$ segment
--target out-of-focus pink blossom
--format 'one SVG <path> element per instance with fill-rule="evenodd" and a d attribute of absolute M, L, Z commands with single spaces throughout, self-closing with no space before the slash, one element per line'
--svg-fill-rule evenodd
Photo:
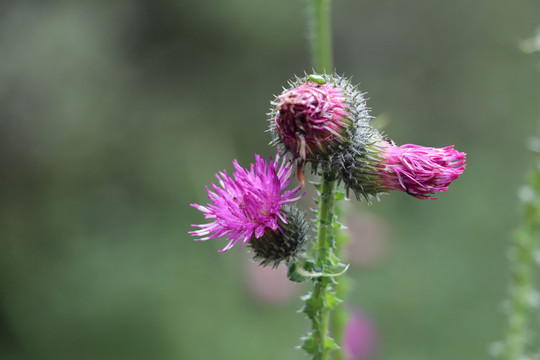
<path fill-rule="evenodd" d="M 346 356 L 347 360 L 369 360 L 373 354 L 377 346 L 377 336 L 375 327 L 369 318 L 358 310 L 352 309 L 349 308 L 350 315 L 349 316 L 348 322 L 345 328 L 343 349 Z"/>

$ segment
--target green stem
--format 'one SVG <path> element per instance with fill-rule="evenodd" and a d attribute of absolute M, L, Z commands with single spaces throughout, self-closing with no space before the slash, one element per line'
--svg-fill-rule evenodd
<path fill-rule="evenodd" d="M 333 333 L 337 336 L 338 344 L 342 343 L 344 324 L 346 320 L 346 314 L 342 304 L 329 306 L 326 302 L 328 293 L 333 284 L 339 292 L 338 299 L 345 295 L 345 287 L 335 278 L 321 277 L 314 280 L 313 300 L 315 304 L 319 304 L 320 308 L 316 317 L 312 319 L 312 332 L 313 340 L 321 350 L 313 359 L 328 360 L 330 339 L 327 340 L 330 322 Z M 325 266 L 334 266 L 337 260 L 333 253 L 335 247 L 334 211 L 335 189 L 335 174 L 323 172 L 318 205 L 319 224 L 317 244 L 315 256 L 317 265 L 322 267 L 324 273 Z M 331 17 L 331 0 L 310 0 L 310 32 L 312 63 L 314 70 L 319 73 L 333 72 Z M 339 348 L 334 354 L 335 359 L 339 360 L 343 359 L 343 354 Z M 330 312 L 335 309 L 339 311 L 330 317 Z"/>
<path fill-rule="evenodd" d="M 335 175 L 332 173 L 323 173 L 321 188 L 319 199 L 319 210 L 318 245 L 318 252 L 321 259 L 328 259 L 333 246 L 329 246 L 329 243 L 333 245 L 334 239 L 334 230 L 333 225 L 335 190 Z"/>
<path fill-rule="evenodd" d="M 333 353 L 333 360 L 345 360 L 345 356 L 342 350 L 344 339 L 344 332 L 348 317 L 348 312 L 343 302 L 340 302 L 332 311 L 330 319 L 330 327 L 331 333 L 335 342 L 340 348 Z M 348 241 L 348 235 L 341 229 L 336 232 L 336 245 L 335 254 L 338 258 L 342 258 L 342 251 Z M 338 282 L 334 285 L 337 298 L 341 299 L 345 299 L 348 289 L 347 276 L 342 276 L 335 280 Z M 343 206 L 338 203 L 335 206 L 335 213 L 337 218 L 341 217 L 343 213 Z"/>
<path fill-rule="evenodd" d="M 335 176 L 331 173 L 324 173 L 322 177 L 319 199 L 319 207 L 318 212 L 319 218 L 318 237 L 316 249 L 316 263 L 324 272 L 325 268 L 333 265 L 334 228 L 333 226 L 335 190 Z M 329 323 L 330 307 L 327 303 L 327 295 L 330 290 L 330 286 L 335 280 L 328 277 L 319 277 L 313 280 L 315 281 L 313 296 L 315 303 L 320 306 L 315 317 L 312 322 L 313 339 L 320 349 L 315 355 L 313 359 L 320 360 L 327 360 L 329 355 L 328 337 Z"/>
<path fill-rule="evenodd" d="M 312 64 L 315 71 L 320 73 L 333 72 L 332 46 L 331 29 L 330 0 L 310 0 L 310 35 L 312 55 Z"/>

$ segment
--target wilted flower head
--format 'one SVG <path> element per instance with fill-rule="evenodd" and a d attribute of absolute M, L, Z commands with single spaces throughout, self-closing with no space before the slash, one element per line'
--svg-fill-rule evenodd
<path fill-rule="evenodd" d="M 201 229 L 189 232 L 194 236 L 198 236 L 197 240 L 205 240 L 226 236 L 230 243 L 221 252 L 227 251 L 237 243 L 241 241 L 241 247 L 246 243 L 272 233 L 284 233 L 283 227 L 288 223 L 284 205 L 293 203 L 304 195 L 295 196 L 300 188 L 299 186 L 291 190 L 285 190 L 291 181 L 292 165 L 285 157 L 280 165 L 278 153 L 275 160 L 266 161 L 260 156 L 255 154 L 256 161 L 249 170 L 242 168 L 235 159 L 233 163 L 235 168 L 234 179 L 228 176 L 225 170 L 216 175 L 220 186 L 212 185 L 214 192 L 207 187 L 208 197 L 211 202 L 205 206 L 194 204 L 192 206 L 204 213 L 205 219 L 215 219 L 210 223 L 198 225 L 192 225 Z"/>
<path fill-rule="evenodd" d="M 440 148 L 425 147 L 411 144 L 396 146 L 392 143 L 384 140 L 362 148 L 358 148 L 351 152 L 353 155 L 348 156 L 347 161 L 334 165 L 346 187 L 353 190 L 358 197 L 363 196 L 367 198 L 378 193 L 394 190 L 399 190 L 420 199 L 438 199 L 432 196 L 438 191 L 446 191 L 451 182 L 458 178 L 465 169 L 465 160 L 466 154 L 458 151 L 451 146 Z"/>
<path fill-rule="evenodd" d="M 465 160 L 466 154 L 458 151 L 451 146 L 440 148 L 425 147 L 417 145 L 409 144 L 398 146 L 388 144 L 383 156 L 384 162 L 381 166 L 382 179 L 385 186 L 396 190 L 400 190 L 420 199 L 437 199 L 430 196 L 439 191 L 446 191 L 451 182 L 458 178 L 465 169 Z"/>
<path fill-rule="evenodd" d="M 297 175 L 300 182 L 304 183 L 304 176 L 303 167 L 306 162 L 311 162 L 317 165 L 322 161 L 326 161 L 331 155 L 340 151 L 342 146 L 351 140 L 359 126 L 363 126 L 368 123 L 369 117 L 363 95 L 348 80 L 336 75 L 321 74 L 323 75 L 310 75 L 301 79 L 297 78 L 289 83 L 290 88 L 284 90 L 272 103 L 273 107 L 270 113 L 270 129 L 274 135 L 273 144 L 282 144 L 284 149 L 292 154 L 293 158 L 297 161 Z"/>

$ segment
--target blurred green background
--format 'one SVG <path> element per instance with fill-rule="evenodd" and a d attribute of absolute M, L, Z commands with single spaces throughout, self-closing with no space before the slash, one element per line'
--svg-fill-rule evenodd
<path fill-rule="evenodd" d="M 305 1 L 222 0 L 40 1 L 0 0 L 0 359 L 56 360 L 71 359 L 306 359 L 295 347 L 307 329 L 307 320 L 295 311 L 302 306 L 298 296 L 307 289 L 300 285 L 291 296 L 272 302 L 252 291 L 249 252 L 236 249 L 219 254 L 226 241 L 195 242 L 187 233 L 191 224 L 205 221 L 189 203 L 206 203 L 205 185 L 213 182 L 216 171 L 231 168 L 233 158 L 248 166 L 255 153 L 272 156 L 266 119 L 270 101 L 291 76 L 311 70 L 307 40 Z M 372 360 L 473 360 L 488 358 L 488 344 L 501 338 L 504 326 L 503 307 L 507 277 L 506 247 L 519 218 L 517 192 L 532 158 L 524 142 L 538 131 L 540 82 L 537 55 L 524 55 L 515 44 L 533 34 L 540 20 L 539 0 L 413 1 L 338 0 L 333 2 L 335 64 L 338 73 L 351 76 L 367 94 L 373 115 L 389 120 L 385 132 L 399 144 L 412 143 L 440 147 L 452 144 L 468 154 L 466 171 L 438 201 L 421 201 L 397 192 L 370 206 L 351 200 L 355 213 L 376 217 L 387 235 L 379 255 L 350 270 L 352 290 L 349 303 L 367 313 L 377 330 L 378 346 Z M 264 288 L 272 284 L 261 278 L 255 282 Z"/>

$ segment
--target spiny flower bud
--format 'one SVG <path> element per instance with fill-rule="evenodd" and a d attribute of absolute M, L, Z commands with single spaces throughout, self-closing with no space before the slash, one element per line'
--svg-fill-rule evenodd
<path fill-rule="evenodd" d="M 310 162 L 316 166 L 327 161 L 332 154 L 341 151 L 354 136 L 359 129 L 365 126 L 369 126 L 369 116 L 363 95 L 345 78 L 335 75 L 321 74 L 323 75 L 310 75 L 303 78 L 297 78 L 289 82 L 290 87 L 282 92 L 272 103 L 273 107 L 270 113 L 270 128 L 274 137 L 272 143 L 276 145 L 281 143 L 284 149 L 292 154 L 293 158 L 297 160 L 297 175 L 299 180 L 303 185 L 305 176 L 303 170 L 305 162 Z"/>
<path fill-rule="evenodd" d="M 306 243 L 309 226 L 304 218 L 304 214 L 298 209 L 292 206 L 286 206 L 281 210 L 287 219 L 287 224 L 279 219 L 279 229 L 275 230 L 267 228 L 261 238 L 253 237 L 249 243 L 254 253 L 254 259 L 264 266 L 271 264 L 273 267 L 277 267 L 282 261 L 288 261 L 298 256 L 303 250 Z"/>
<path fill-rule="evenodd" d="M 320 84 L 308 82 L 285 92 L 278 97 L 277 112 L 275 119 L 276 129 L 282 142 L 291 152 L 294 156 L 306 161 L 307 155 L 311 156 L 325 151 L 327 147 L 335 141 L 342 141 L 345 135 L 343 130 L 347 127 L 347 106 L 341 89 L 337 88 L 330 84 Z"/>
<path fill-rule="evenodd" d="M 396 146 L 392 143 L 387 141 L 383 141 L 360 148 L 356 147 L 356 155 L 351 154 L 340 164 L 334 162 L 334 166 L 339 172 L 339 177 L 344 183 L 347 189 L 353 189 L 358 199 L 361 195 L 369 200 L 371 196 L 375 196 L 379 193 L 391 190 L 400 190 L 420 199 L 438 199 L 430 196 L 439 191 L 446 191 L 451 182 L 458 178 L 465 169 L 465 153 L 459 152 L 451 146 L 440 148 L 425 147 L 411 144 Z"/>

